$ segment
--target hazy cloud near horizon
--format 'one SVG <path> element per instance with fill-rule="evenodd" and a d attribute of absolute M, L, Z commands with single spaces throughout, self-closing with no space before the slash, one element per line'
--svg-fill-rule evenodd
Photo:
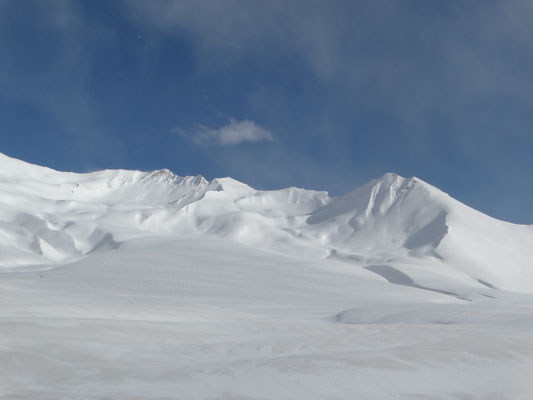
<path fill-rule="evenodd" d="M 453 89 L 463 89 L 454 96 L 465 95 L 488 94 L 492 91 L 511 93 L 533 99 L 533 94 L 516 79 L 518 74 L 527 74 L 526 65 L 518 65 L 508 46 L 531 51 L 533 44 L 529 39 L 533 33 L 533 27 L 530 23 L 533 13 L 533 3 L 526 1 L 486 1 L 481 9 L 473 2 L 451 1 L 434 6 L 433 1 L 396 1 L 379 0 L 364 2 L 335 1 L 329 2 L 309 0 L 304 8 L 301 1 L 286 1 L 252 2 L 232 0 L 217 2 L 184 0 L 149 2 L 140 7 L 134 2 L 121 2 L 130 18 L 141 26 L 159 29 L 169 35 L 182 35 L 186 32 L 195 43 L 196 57 L 212 59 L 218 57 L 222 48 L 225 56 L 213 63 L 197 66 L 205 72 L 277 49 L 282 56 L 289 54 L 299 57 L 321 80 L 341 81 L 345 84 L 372 84 L 377 92 L 397 93 L 385 100 L 397 102 L 399 96 L 412 99 L 416 106 L 422 106 L 416 101 L 451 94 L 445 87 L 453 83 Z M 494 57 L 494 52 L 500 52 L 501 57 Z M 413 89 L 406 93 L 401 89 Z"/>

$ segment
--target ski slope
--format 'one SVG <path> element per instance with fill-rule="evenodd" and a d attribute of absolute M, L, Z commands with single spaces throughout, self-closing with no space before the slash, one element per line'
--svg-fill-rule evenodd
<path fill-rule="evenodd" d="M 327 193 L 294 188 L 262 192 L 230 178 L 179 177 L 167 170 L 149 172 L 112 170 L 81 174 L 59 172 L 0 155 L 0 399 L 476 399 L 533 399 L 533 228 L 496 220 L 464 205 L 420 179 L 388 174 L 341 197 L 331 198 Z"/>

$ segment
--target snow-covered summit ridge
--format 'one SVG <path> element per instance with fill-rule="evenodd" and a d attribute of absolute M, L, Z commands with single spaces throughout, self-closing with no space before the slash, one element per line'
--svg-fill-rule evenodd
<path fill-rule="evenodd" d="M 216 178 L 209 182 L 201 176 L 179 176 L 166 169 L 148 172 L 119 170 L 105 170 L 82 174 L 56 171 L 23 162 L 0 154 L 0 268 L 38 268 L 66 263 L 95 251 L 113 248 L 128 240 L 154 235 L 209 236 L 237 242 L 267 250 L 301 257 L 342 259 L 368 267 L 370 271 L 388 271 L 392 268 L 399 268 L 406 273 L 408 265 L 414 262 L 448 274 L 465 274 L 475 281 L 489 282 L 492 286 L 533 291 L 533 231 L 531 227 L 516 225 L 496 220 L 466 206 L 419 178 L 406 178 L 390 173 L 340 197 L 331 197 L 325 192 L 295 188 L 267 191 L 258 190 L 231 178 Z"/>
<path fill-rule="evenodd" d="M 115 190 L 129 186 L 140 185 L 139 190 L 146 189 L 141 185 L 158 185 L 158 191 L 164 191 L 168 187 L 174 188 L 180 186 L 200 188 L 209 191 L 222 191 L 236 193 L 245 196 L 259 193 L 280 192 L 287 191 L 293 193 L 306 193 L 330 199 L 326 192 L 319 192 L 296 188 L 289 188 L 276 191 L 258 191 L 249 186 L 230 177 L 218 178 L 208 181 L 202 175 L 192 176 L 180 176 L 167 169 L 155 170 L 146 172 L 120 169 L 114 170 L 103 170 L 86 173 L 63 172 L 25 162 L 0 153 L 0 176 L 3 182 L 12 181 L 39 183 L 46 185 L 56 185 L 60 188 L 70 185 L 72 194 L 81 194 L 92 197 L 103 196 Z M 394 182 L 406 181 L 406 179 L 392 173 L 387 173 L 382 178 L 373 180 L 363 187 L 340 198 L 349 201 L 352 194 L 370 186 L 390 186 Z M 65 200 L 68 196 L 64 191 L 56 189 L 55 193 L 49 193 L 61 200 Z M 171 203 L 177 199 L 170 197 L 166 200 Z M 127 198 L 126 201 L 131 202 L 136 198 Z"/>
<path fill-rule="evenodd" d="M 205 188 L 209 184 L 202 175 L 183 177 L 176 175 L 167 169 L 146 172 L 125 170 L 104 170 L 86 173 L 63 172 L 27 163 L 4 155 L 0 153 L 0 178 L 2 182 L 19 183 L 22 187 L 35 189 L 35 194 L 51 199 L 62 200 L 115 202 L 136 203 L 168 203 L 176 200 L 192 190 Z"/>

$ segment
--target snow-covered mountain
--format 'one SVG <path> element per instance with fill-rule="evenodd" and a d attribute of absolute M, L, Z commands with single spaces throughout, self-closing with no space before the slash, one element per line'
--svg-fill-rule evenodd
<path fill-rule="evenodd" d="M 466 206 L 418 178 L 405 178 L 389 173 L 341 197 L 331 198 L 327 193 L 294 188 L 262 192 L 230 178 L 215 179 L 209 182 L 202 177 L 180 177 L 167 170 L 147 172 L 119 170 L 107 170 L 84 174 L 60 172 L 26 163 L 0 154 L 0 265 L 4 270 L 48 268 L 73 261 L 96 251 L 115 248 L 131 239 L 159 235 L 206 236 L 222 238 L 270 251 L 315 259 L 338 258 L 368 268 L 394 283 L 414 282 L 431 286 L 435 276 L 464 281 L 468 284 L 528 292 L 533 292 L 533 227 L 516 225 L 496 220 Z"/>
<path fill-rule="evenodd" d="M 167 170 L 147 172 L 111 170 L 82 174 L 59 172 L 0 155 L 0 395 L 1 399 L 150 400 L 226 400 L 469 399 L 528 400 L 532 398 L 533 360 L 533 227 L 500 222 L 468 207 L 420 179 L 387 174 L 341 197 L 331 198 L 327 193 L 294 188 L 261 192 L 228 177 L 207 182 L 203 177 L 180 177 Z"/>

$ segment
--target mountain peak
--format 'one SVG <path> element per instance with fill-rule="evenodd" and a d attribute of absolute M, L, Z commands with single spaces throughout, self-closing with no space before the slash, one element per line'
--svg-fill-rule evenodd
<path fill-rule="evenodd" d="M 393 172 L 387 172 L 381 177 L 374 180 L 380 181 L 389 182 L 390 182 L 407 179 L 402 176 Z"/>
<path fill-rule="evenodd" d="M 209 184 L 211 190 L 218 191 L 222 191 L 234 193 L 236 194 L 247 195 L 254 193 L 255 189 L 246 184 L 229 177 L 222 178 L 216 178 L 212 180 Z"/>
<path fill-rule="evenodd" d="M 379 185 L 392 188 L 394 190 L 409 189 L 419 182 L 431 186 L 417 177 L 411 177 L 407 178 L 392 172 L 388 172 L 381 177 L 373 180 L 369 182 L 366 186 L 374 186 Z"/>
<path fill-rule="evenodd" d="M 160 169 L 144 173 L 145 175 L 140 179 L 143 181 L 148 182 L 148 181 L 161 183 L 174 184 L 174 185 L 183 184 L 197 186 L 205 186 L 209 183 L 202 175 L 190 176 L 180 176 L 175 174 L 168 169 Z"/>
<path fill-rule="evenodd" d="M 152 171 L 147 173 L 146 178 L 147 179 L 164 179 L 162 180 L 174 179 L 178 177 L 178 176 L 168 169 L 164 168 L 166 169 L 161 169 Z"/>

